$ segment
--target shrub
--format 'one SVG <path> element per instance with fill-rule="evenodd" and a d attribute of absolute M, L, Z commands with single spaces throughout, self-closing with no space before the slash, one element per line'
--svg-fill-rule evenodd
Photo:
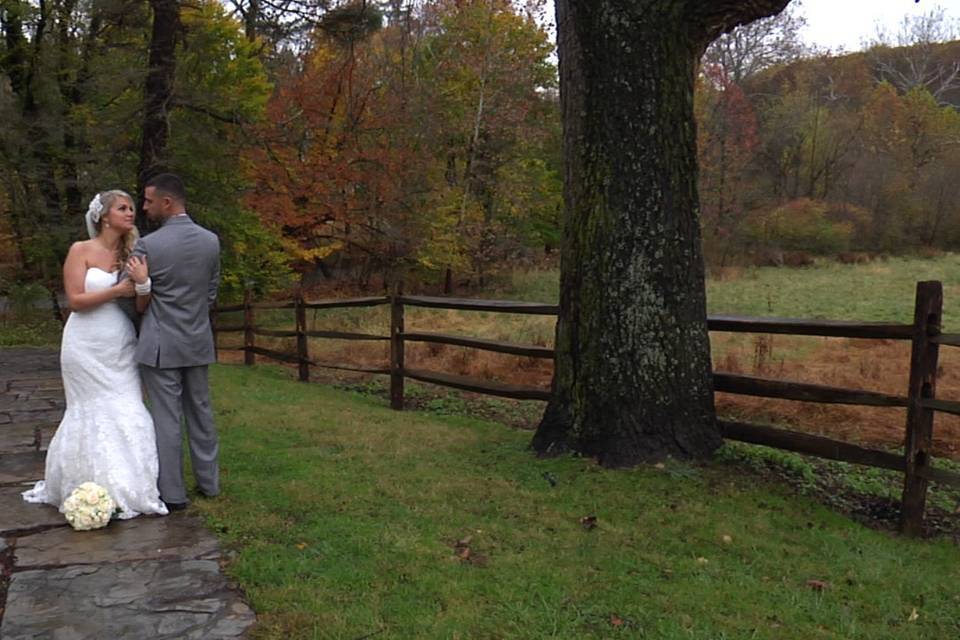
<path fill-rule="evenodd" d="M 47 307 L 50 297 L 49 291 L 43 286 L 36 282 L 21 283 L 14 284 L 9 287 L 9 297 L 11 310 L 15 316 L 23 318 L 37 313 L 38 311 Z"/>
<path fill-rule="evenodd" d="M 785 250 L 804 252 L 818 255 L 831 254 L 848 248 L 854 232 L 854 223 L 848 220 L 831 219 L 827 214 L 829 208 L 825 202 L 804 198 L 788 202 L 773 210 L 758 213 L 749 221 L 748 232 L 754 245 L 763 248 L 774 247 Z"/>

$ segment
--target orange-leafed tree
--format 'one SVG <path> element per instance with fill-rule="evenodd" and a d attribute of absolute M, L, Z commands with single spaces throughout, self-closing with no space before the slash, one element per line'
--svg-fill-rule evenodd
<path fill-rule="evenodd" d="M 259 131 L 261 145 L 249 155 L 248 167 L 254 186 L 247 200 L 264 221 L 281 231 L 294 261 L 304 270 L 333 256 L 354 257 L 364 265 L 363 278 L 370 276 L 372 269 L 397 266 L 409 253 L 418 235 L 408 227 L 423 192 L 422 167 L 417 163 L 415 122 L 403 86 L 403 68 L 410 62 L 396 56 L 396 29 L 380 29 L 380 15 L 372 5 L 363 4 L 328 13 L 324 28 L 316 32 L 312 46 L 299 63 L 281 72 L 276 91 L 268 106 L 268 124 Z"/>
<path fill-rule="evenodd" d="M 705 252 L 712 261 L 723 267 L 748 212 L 750 193 L 747 171 L 759 143 L 756 113 L 740 86 L 732 80 L 724 67 L 712 64 L 704 65 L 698 84 L 695 105 L 698 128 L 698 159 L 700 170 L 699 191 Z"/>
<path fill-rule="evenodd" d="M 413 268 L 432 272 L 452 267 L 480 274 L 509 236 L 533 236 L 539 222 L 555 220 L 559 207 L 559 150 L 556 146 L 558 114 L 548 37 L 533 19 L 505 1 L 439 2 L 427 3 L 421 11 L 393 14 L 384 27 L 370 4 L 352 4 L 328 13 L 302 61 L 282 72 L 268 110 L 268 124 L 259 132 L 263 144 L 249 156 L 250 175 L 255 184 L 248 203 L 285 236 L 292 256 L 304 269 L 336 263 L 360 265 L 364 274 Z"/>

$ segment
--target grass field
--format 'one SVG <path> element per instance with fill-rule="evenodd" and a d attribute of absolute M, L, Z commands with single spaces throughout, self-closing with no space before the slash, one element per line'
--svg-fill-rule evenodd
<path fill-rule="evenodd" d="M 728 270 L 722 278 L 708 281 L 708 308 L 711 313 L 848 320 L 909 322 L 912 317 L 915 283 L 924 279 L 941 279 L 945 288 L 945 328 L 960 327 L 960 258 L 949 255 L 937 259 L 897 258 L 868 264 L 845 265 L 829 262 L 805 269 L 759 268 Z M 903 342 L 713 333 L 711 337 L 715 370 L 851 388 L 862 388 L 900 395 L 906 391 L 910 347 Z M 717 394 L 722 415 L 777 424 L 873 446 L 895 448 L 902 443 L 905 414 L 902 410 L 822 405 Z M 433 344 L 407 343 L 407 366 L 548 388 L 553 362 Z M 524 344 L 552 345 L 555 319 L 549 317 L 407 308 L 406 329 L 450 333 Z M 516 272 L 481 297 L 553 302 L 557 300 L 557 271 Z M 389 349 L 385 343 L 361 344 L 327 340 L 310 340 L 311 357 L 326 362 L 387 366 Z M 381 309 L 322 311 L 311 314 L 307 321 L 313 328 L 353 330 L 386 335 L 390 311 Z M 960 351 L 942 349 L 938 396 L 960 400 Z M 960 458 L 960 418 L 940 414 L 935 431 L 937 455 Z M 292 312 L 258 312 L 258 324 L 291 328 Z M 293 340 L 257 339 L 276 349 L 294 351 Z M 240 335 L 224 336 L 223 344 L 239 344 Z M 537 410 L 520 409 L 517 413 L 535 417 Z M 224 323 L 239 324 L 238 314 Z"/>
<path fill-rule="evenodd" d="M 867 529 L 749 471 L 736 455 L 722 454 L 717 462 L 702 467 L 670 463 L 624 471 L 601 470 L 588 460 L 570 457 L 537 461 L 526 449 L 530 434 L 474 419 L 391 411 L 376 398 L 291 382 L 287 371 L 271 367 L 220 367 L 213 369 L 214 400 L 222 440 L 223 496 L 213 500 L 197 500 L 194 506 L 234 552 L 227 569 L 248 595 L 261 620 L 254 638 L 444 638 L 599 638 L 942 639 L 960 637 L 960 548 L 948 541 L 909 541 Z M 595 518 L 596 527 L 584 526 L 584 517 Z"/>
<path fill-rule="evenodd" d="M 949 254 L 935 259 L 899 257 L 865 264 L 847 265 L 826 261 L 809 268 L 784 268 L 768 267 L 736 268 L 727 270 L 722 278 L 713 277 L 707 281 L 708 313 L 721 314 L 848 320 L 911 322 L 913 314 L 913 304 L 916 282 L 924 280 L 941 280 L 944 284 L 944 326 L 949 330 L 960 330 L 960 256 Z M 558 274 L 554 271 L 516 273 L 502 289 L 502 293 L 511 298 L 535 301 L 554 302 L 558 295 Z"/>

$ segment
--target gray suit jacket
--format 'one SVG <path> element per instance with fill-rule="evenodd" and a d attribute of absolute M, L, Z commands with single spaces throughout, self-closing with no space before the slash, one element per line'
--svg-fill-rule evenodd
<path fill-rule="evenodd" d="M 152 299 L 142 319 L 138 344 L 135 356 L 138 363 L 159 368 L 174 368 L 206 365 L 215 362 L 215 351 L 208 313 L 216 298 L 220 274 L 220 245 L 216 235 L 195 223 L 187 216 L 176 216 L 168 219 L 161 228 L 139 240 L 132 255 L 146 257 L 152 284 Z"/>

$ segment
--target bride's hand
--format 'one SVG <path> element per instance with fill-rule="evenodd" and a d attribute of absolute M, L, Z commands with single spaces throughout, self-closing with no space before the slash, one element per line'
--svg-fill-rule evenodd
<path fill-rule="evenodd" d="M 135 284 L 132 278 L 125 278 L 113 287 L 116 297 L 133 297 L 136 295 L 134 285 Z"/>
<path fill-rule="evenodd" d="M 127 265 L 127 270 L 132 280 L 141 284 L 147 280 L 149 273 L 146 257 L 131 256 L 128 260 Z"/>

